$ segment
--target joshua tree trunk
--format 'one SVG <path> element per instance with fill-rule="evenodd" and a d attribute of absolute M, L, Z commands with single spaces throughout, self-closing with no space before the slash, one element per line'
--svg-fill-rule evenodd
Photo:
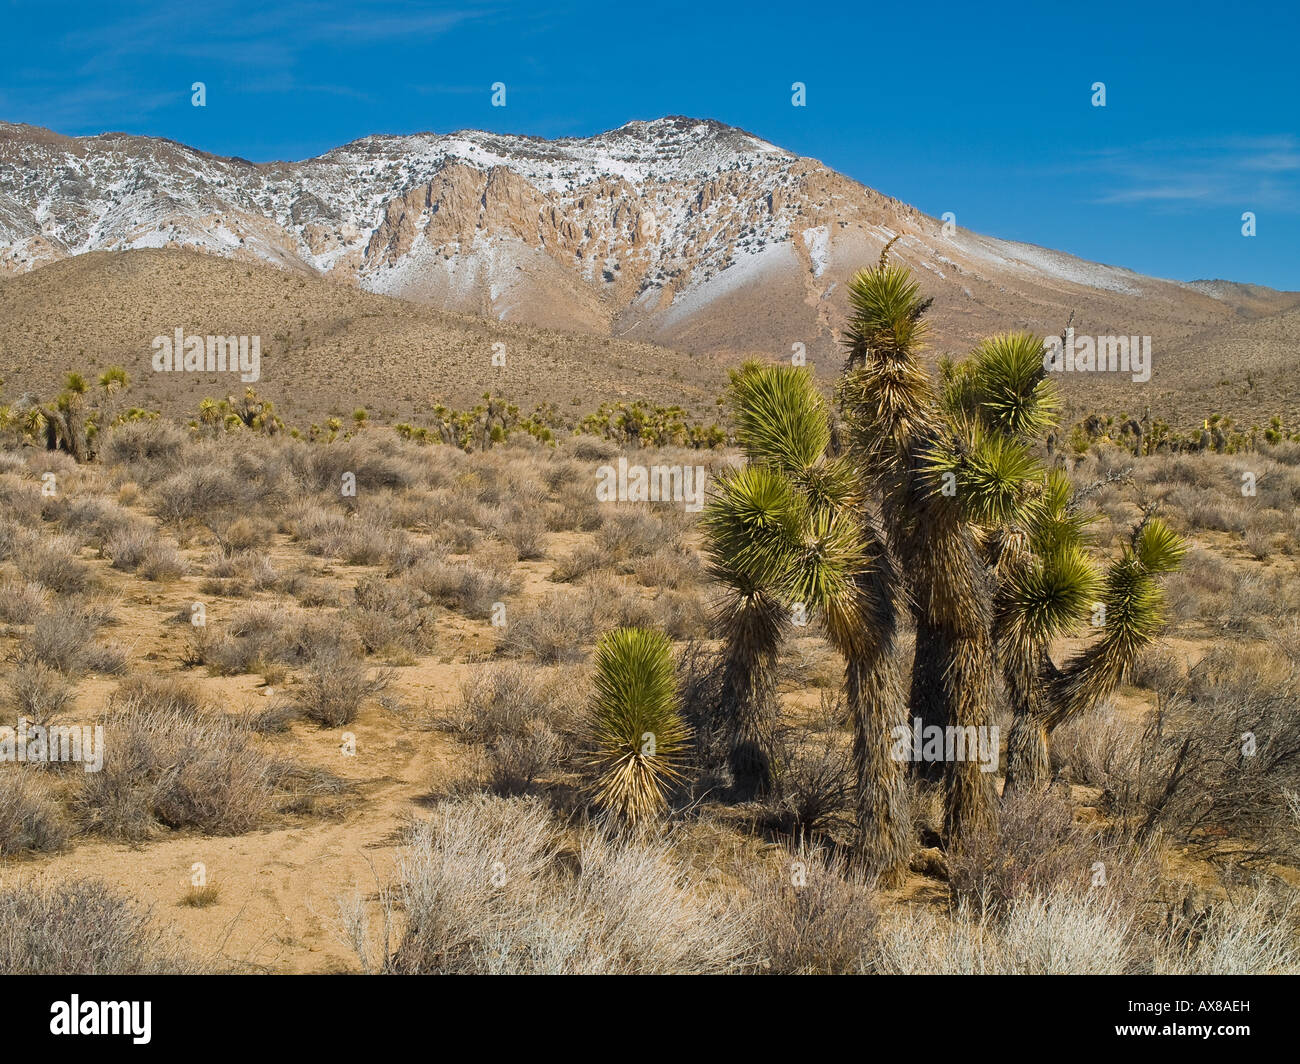
<path fill-rule="evenodd" d="M 1013 721 L 1007 744 L 1007 761 L 1003 795 L 1004 799 L 1021 789 L 1028 791 L 1044 791 L 1050 782 L 1050 764 L 1047 721 L 1048 707 L 1043 698 L 1044 682 L 1050 666 L 1044 654 L 1031 648 L 1003 645 L 1002 650 L 1004 683 L 1013 712 Z"/>
<path fill-rule="evenodd" d="M 943 663 L 941 649 L 941 633 L 924 612 L 917 609 L 914 613 L 915 643 L 909 701 L 911 715 L 919 719 L 922 730 L 933 725 L 942 728 L 950 724 L 949 708 L 943 692 Z M 920 778 L 938 782 L 943 776 L 943 763 L 917 759 L 911 763 L 912 773 Z M 904 722 L 911 726 L 912 721 L 908 719 Z"/>
<path fill-rule="evenodd" d="M 856 813 L 859 851 L 866 866 L 877 875 L 882 886 L 897 886 L 907 869 L 911 851 L 911 832 L 904 775 L 906 763 L 894 757 L 894 728 L 905 725 L 906 711 L 901 678 L 890 651 L 874 653 L 869 660 L 852 660 L 846 665 L 846 693 L 853 726 L 853 760 L 857 784 Z"/>
<path fill-rule="evenodd" d="M 977 629 L 948 643 L 949 661 L 945 674 L 945 696 L 952 708 L 954 726 L 977 738 L 986 733 L 991 721 L 990 706 L 992 663 L 987 629 Z M 963 759 L 952 758 L 945 764 L 945 835 L 950 845 L 959 845 L 961 840 L 995 827 L 997 819 L 995 773 L 984 771 L 979 758 L 968 756 Z"/>
<path fill-rule="evenodd" d="M 904 567 L 912 576 L 913 599 L 925 622 L 918 625 L 916 654 L 927 687 L 937 678 L 933 696 L 920 692 L 939 725 L 966 729 L 965 735 L 982 736 L 991 724 L 992 675 L 991 606 L 987 575 L 976 553 L 971 535 L 958 510 L 949 500 L 932 497 L 917 498 L 918 516 L 908 541 Z M 983 771 L 978 758 L 946 759 L 943 769 L 945 792 L 945 835 L 950 845 L 969 834 L 985 830 L 996 823 L 995 773 Z M 913 694 L 917 693 L 918 676 L 914 665 Z"/>
<path fill-rule="evenodd" d="M 726 641 L 722 663 L 721 696 L 716 727 L 723 730 L 727 747 L 727 757 L 736 796 L 742 800 L 751 800 L 767 792 L 772 782 L 771 746 L 775 712 L 775 665 L 785 630 L 785 613 L 773 597 L 758 589 L 747 588 L 729 600 L 723 619 Z"/>
<path fill-rule="evenodd" d="M 1050 761 L 1047 728 L 1041 717 L 1027 711 L 1017 711 L 1014 717 L 1007 744 L 1007 764 L 1003 795 L 1004 799 L 1019 791 L 1044 791 L 1050 782 Z"/>

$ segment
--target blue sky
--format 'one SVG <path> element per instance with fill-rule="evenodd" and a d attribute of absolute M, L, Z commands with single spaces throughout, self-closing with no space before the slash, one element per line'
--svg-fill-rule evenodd
<path fill-rule="evenodd" d="M 1295 3 L 1175 3 L 909 4 L 709 3 L 400 3 L 361 0 L 315 3 L 72 4 L 3 2 L 6 61 L 0 72 L 0 117 L 77 135 L 116 130 L 169 137 L 212 152 L 260 160 L 305 158 L 369 133 L 477 128 L 544 136 L 589 135 L 634 120 L 676 114 L 717 118 L 808 156 L 936 216 L 952 210 L 961 226 L 1171 278 L 1220 277 L 1300 290 L 1300 17 Z M 207 85 L 207 107 L 190 106 L 190 85 Z M 507 84 L 507 107 L 491 107 L 492 83 Z M 807 107 L 791 107 L 791 84 L 805 82 Z M 1257 236 L 1241 235 L 1244 211 L 1256 213 Z M 1106 107 L 1090 103 L 1097 80 L 1106 83 Z"/>

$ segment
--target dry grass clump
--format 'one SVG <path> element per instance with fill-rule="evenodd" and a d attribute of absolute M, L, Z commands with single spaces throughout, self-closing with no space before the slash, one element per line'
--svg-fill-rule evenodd
<path fill-rule="evenodd" d="M 0 581 L 0 622 L 11 624 L 30 624 L 48 605 L 50 594 L 41 584 L 14 578 L 6 578 Z"/>
<path fill-rule="evenodd" d="M 665 547 L 640 558 L 633 564 L 632 569 L 637 579 L 643 586 L 674 589 L 699 586 L 703 580 L 703 573 L 699 555 L 695 552 L 677 547 Z"/>
<path fill-rule="evenodd" d="M 1133 778 L 1137 760 L 1137 748 L 1142 729 L 1126 719 L 1108 702 L 1066 721 L 1052 733 L 1050 754 L 1053 772 L 1076 783 L 1100 788 L 1106 793 L 1115 793 Z M 1163 682 L 1162 678 L 1150 678 L 1151 683 Z"/>
<path fill-rule="evenodd" d="M 540 511 L 541 499 L 534 499 L 526 503 L 518 503 L 499 509 L 492 522 L 497 535 L 514 547 L 520 560 L 534 560 L 546 557 L 546 524 Z"/>
<path fill-rule="evenodd" d="M 596 534 L 596 544 L 611 561 L 630 562 L 647 556 L 663 548 L 675 546 L 676 534 L 654 514 L 641 509 L 615 510 L 608 516 Z"/>
<path fill-rule="evenodd" d="M 194 461 L 159 482 L 152 492 L 155 513 L 161 520 L 178 526 L 191 519 L 209 520 L 242 507 L 248 501 L 245 482 L 236 477 L 225 464 Z"/>
<path fill-rule="evenodd" d="M 75 693 L 65 674 L 39 660 L 21 662 L 8 678 L 7 703 L 16 716 L 25 717 L 38 724 L 44 724 L 67 709 L 74 701 Z"/>
<path fill-rule="evenodd" d="M 104 542 L 103 553 L 110 558 L 113 568 L 130 572 L 137 572 L 146 579 L 154 581 L 173 580 L 188 572 L 188 564 L 175 546 L 159 537 L 153 527 L 143 522 L 137 522 L 123 527 L 111 533 Z"/>
<path fill-rule="evenodd" d="M 123 465 L 128 467 L 131 477 L 144 483 L 153 478 L 149 474 L 159 469 L 171 469 L 182 462 L 190 438 L 172 422 L 161 419 L 130 421 L 111 427 L 106 433 L 100 449 L 100 458 L 105 466 Z"/>
<path fill-rule="evenodd" d="M 1226 900 L 1188 915 L 1168 913 L 1162 925 L 1140 926 L 1122 900 L 1099 889 L 1082 895 L 1071 890 L 1019 896 L 1003 914 L 982 911 L 965 899 L 946 915 L 918 907 L 890 912 L 882 920 L 872 970 L 888 974 L 1058 974 L 1097 975 L 1148 972 L 1159 974 L 1294 974 L 1300 971 L 1300 939 L 1294 890 L 1279 896 L 1274 889 L 1258 886 L 1230 892 Z"/>
<path fill-rule="evenodd" d="M 509 576 L 499 571 L 468 561 L 448 561 L 440 559 L 431 559 L 411 570 L 406 579 L 408 583 L 427 594 L 436 603 L 475 619 L 487 619 L 495 604 L 505 600 L 514 588 Z"/>
<path fill-rule="evenodd" d="M 338 727 L 349 724 L 355 720 L 364 701 L 382 691 L 388 682 L 388 674 L 381 671 L 370 677 L 364 660 L 345 653 L 326 652 L 316 654 L 309 661 L 293 698 L 302 716 L 325 727 Z"/>
<path fill-rule="evenodd" d="M 887 913 L 881 922 L 872 970 L 884 974 L 972 975 L 976 974 L 1087 975 L 1127 973 L 1132 967 L 1131 916 L 1116 898 L 1101 892 L 1081 895 L 1069 890 L 1057 894 L 1018 896 L 1004 914 L 982 913 L 966 899 L 946 916 L 920 907 Z"/>
<path fill-rule="evenodd" d="M 14 880 L 0 888 L 0 970 L 13 975 L 105 975 L 198 974 L 202 968 L 179 948 L 172 938 L 154 924 L 151 912 L 112 885 L 101 880 L 82 878 L 60 883 Z"/>
<path fill-rule="evenodd" d="M 212 835 L 237 835 L 259 826 L 275 806 L 277 773 L 273 761 L 231 717 L 193 709 L 188 703 L 152 697 L 130 696 L 115 699 L 105 722 L 105 755 L 102 770 L 80 777 L 72 802 L 73 813 L 84 831 L 133 842 L 144 841 L 166 830 L 193 830 Z"/>
<path fill-rule="evenodd" d="M 356 631 L 366 651 L 373 653 L 426 653 L 436 644 L 435 615 L 429 594 L 409 585 L 372 576 L 361 578 L 354 590 L 354 604 L 347 612 L 347 617 Z"/>
<path fill-rule="evenodd" d="M 510 614 L 500 645 L 504 653 L 517 656 L 527 655 L 544 664 L 557 664 L 581 660 L 585 655 L 584 645 L 594 641 L 598 628 L 596 621 L 596 605 L 590 594 L 550 592 L 534 605 L 518 609 Z"/>
<path fill-rule="evenodd" d="M 976 912 L 1009 912 L 1019 900 L 1032 897 L 1048 899 L 1100 890 L 1131 919 L 1157 892 L 1161 869 L 1159 853 L 1151 847 L 1138 845 L 1125 835 L 1089 829 L 1075 823 L 1071 806 L 1050 792 L 1042 794 L 1014 794 L 1003 801 L 996 831 L 972 836 L 948 856 L 951 889 L 955 897 L 970 904 Z"/>
<path fill-rule="evenodd" d="M 590 574 L 613 567 L 613 563 L 602 548 L 594 544 L 580 544 L 556 562 L 552 570 L 551 579 L 556 582 L 563 583 L 575 582 Z"/>
<path fill-rule="evenodd" d="M 200 586 L 204 593 L 228 597 L 241 597 L 273 587 L 279 582 L 280 577 L 269 555 L 258 550 L 225 548 L 218 546 L 210 554 L 205 565 L 206 578 Z"/>
<path fill-rule="evenodd" d="M 1295 890 L 1260 883 L 1229 892 L 1226 898 L 1199 911 L 1185 905 L 1183 911 L 1168 921 L 1165 932 L 1157 938 L 1153 959 L 1142 968 L 1158 974 L 1268 975 L 1279 974 L 1300 974 L 1300 907 Z"/>
<path fill-rule="evenodd" d="M 81 543 L 77 537 L 66 534 L 51 535 L 45 532 L 26 534 L 14 549 L 14 560 L 18 573 L 27 580 L 47 588 L 57 595 L 72 595 L 85 593 L 93 584 L 93 575 L 89 567 L 78 558 Z"/>
<path fill-rule="evenodd" d="M 0 857 L 27 852 L 50 852 L 62 848 L 68 838 L 68 827 L 62 807 L 51 795 L 47 781 L 26 765 L 0 764 Z"/>
<path fill-rule="evenodd" d="M 460 698 L 442 723 L 464 740 L 485 746 L 489 788 L 499 794 L 523 794 L 530 790 L 536 781 L 554 770 L 567 754 L 576 725 L 578 709 L 573 703 L 573 677 L 564 675 L 549 679 L 538 669 L 511 663 L 473 672 L 461 687 Z"/>
<path fill-rule="evenodd" d="M 111 619 L 111 612 L 102 604 L 83 599 L 69 599 L 57 603 L 51 610 L 39 616 L 20 648 L 20 656 L 23 662 L 40 662 L 71 677 L 87 672 L 115 673 L 122 670 L 126 659 L 120 648 L 95 642 L 97 630 Z"/>
<path fill-rule="evenodd" d="M 344 918 L 366 970 L 396 973 L 568 974 L 700 974 L 739 971 L 747 964 L 751 950 L 740 919 L 700 883 L 694 882 L 665 845 L 650 838 L 619 839 L 588 827 L 571 839 L 541 804 L 531 799 L 476 797 L 439 803 L 429 820 L 415 827 L 398 864 L 396 882 L 382 894 L 388 940 L 375 943 L 359 901 L 347 905 Z"/>
<path fill-rule="evenodd" d="M 368 512 L 362 513 L 341 509 L 335 504 L 307 500 L 298 505 L 291 513 L 289 528 L 293 539 L 314 555 L 343 559 L 350 565 L 377 565 L 385 556 L 388 532 L 381 514 Z"/>
<path fill-rule="evenodd" d="M 855 974 L 865 969 L 874 950 L 879 914 L 872 884 L 828 852 L 802 847 L 791 853 L 783 853 L 779 863 L 749 866 L 742 878 L 748 893 L 746 904 L 752 936 L 758 947 L 758 971 L 780 975 Z"/>

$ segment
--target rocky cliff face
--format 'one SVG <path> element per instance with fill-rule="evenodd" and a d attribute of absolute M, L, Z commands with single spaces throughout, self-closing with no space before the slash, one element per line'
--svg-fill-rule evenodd
<path fill-rule="evenodd" d="M 216 157 L 168 141 L 117 134 L 74 139 L 26 126 L 0 124 L 0 273 L 23 273 L 53 260 L 97 250 L 180 247 L 327 276 L 373 291 L 501 319 L 655 340 L 703 353 L 785 352 L 793 341 L 829 358 L 843 307 L 843 282 L 896 235 L 899 257 L 927 273 L 944 341 L 959 346 L 983 331 L 1020 325 L 1054 331 L 1071 309 L 1090 315 L 1098 331 L 1197 330 L 1233 315 L 1232 291 L 1164 282 L 1027 245 L 1010 244 L 951 227 L 808 160 L 717 122 L 676 117 L 630 124 L 592 138 L 549 141 L 477 132 L 368 137 L 305 162 L 262 164 Z M 1265 313 L 1290 304 L 1253 294 Z"/>

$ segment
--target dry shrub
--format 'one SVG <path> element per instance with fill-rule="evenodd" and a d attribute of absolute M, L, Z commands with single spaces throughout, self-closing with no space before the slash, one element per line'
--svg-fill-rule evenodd
<path fill-rule="evenodd" d="M 269 555 L 255 550 L 229 550 L 217 547 L 210 554 L 205 565 L 206 579 L 201 586 L 205 593 L 223 596 L 247 596 L 256 591 L 271 588 L 278 582 L 279 576 Z"/>
<path fill-rule="evenodd" d="M 183 467 L 159 483 L 153 493 L 155 514 L 162 520 L 178 524 L 189 519 L 216 520 L 221 515 L 237 508 L 245 502 L 244 483 L 223 464 L 196 461 Z"/>
<path fill-rule="evenodd" d="M 872 953 L 879 916 L 871 883 L 848 868 L 844 861 L 819 850 L 801 849 L 784 856 L 779 866 L 750 867 L 744 878 L 749 894 L 747 903 L 751 930 L 759 952 L 759 969 L 770 974 L 791 975 L 816 974 L 855 974 L 863 969 Z"/>
<path fill-rule="evenodd" d="M 74 690 L 64 674 L 36 659 L 20 663 L 8 680 L 8 703 L 16 715 L 25 717 L 39 724 L 44 724 L 67 709 L 74 701 Z"/>
<path fill-rule="evenodd" d="M 616 511 L 607 518 L 597 533 L 595 541 L 609 559 L 620 562 L 631 561 L 648 556 L 663 548 L 675 545 L 676 534 L 653 514 L 638 510 Z"/>
<path fill-rule="evenodd" d="M 551 576 L 552 581 L 563 583 L 574 582 L 590 574 L 611 566 L 611 561 L 603 549 L 598 546 L 590 544 L 584 544 L 576 547 L 555 563 Z"/>
<path fill-rule="evenodd" d="M 149 549 L 153 547 L 157 540 L 157 536 L 152 526 L 140 520 L 112 532 L 104 542 L 103 552 L 111 561 L 111 568 L 133 573 L 139 568 Z"/>
<path fill-rule="evenodd" d="M 882 918 L 872 970 L 884 974 L 928 974 L 951 975 L 990 974 L 1122 974 L 1132 969 L 1131 916 L 1117 898 L 1099 891 L 1087 895 L 1068 890 L 1050 895 L 1024 895 L 1017 897 L 1003 915 L 982 912 L 964 898 L 950 914 L 938 914 L 919 906 L 889 912 Z"/>
<path fill-rule="evenodd" d="M 45 587 L 59 595 L 72 595 L 84 593 L 90 588 L 93 578 L 90 569 L 77 557 L 81 544 L 76 537 L 63 534 L 39 534 L 30 536 L 15 549 L 15 561 L 18 572 L 27 580 Z"/>
<path fill-rule="evenodd" d="M 699 557 L 695 552 L 676 548 L 662 548 L 634 562 L 633 571 L 641 584 L 648 587 L 666 588 L 697 587 L 702 581 L 702 569 Z"/>
<path fill-rule="evenodd" d="M 845 735 L 832 727 L 839 707 L 829 703 L 823 694 L 823 716 L 816 728 L 780 727 L 775 731 L 772 756 L 773 782 L 772 792 L 766 804 L 769 826 L 779 833 L 793 837 L 812 837 L 846 831 L 853 827 L 853 781 L 850 745 Z"/>
<path fill-rule="evenodd" d="M 1277 667 L 1287 659 L 1285 645 L 1277 642 L 1253 654 L 1231 644 L 1215 648 L 1197 665 L 1184 685 L 1149 716 L 1138 747 L 1136 764 L 1123 786 L 1116 786 L 1112 801 L 1126 824 L 1142 838 L 1161 830 L 1206 858 L 1246 865 L 1277 861 L 1300 862 L 1300 815 L 1291 798 L 1300 793 L 1300 718 L 1294 709 L 1300 697 L 1300 683 L 1292 667 Z"/>
<path fill-rule="evenodd" d="M 1141 729 L 1128 721 L 1108 702 L 1067 721 L 1052 732 L 1050 751 L 1053 771 L 1078 783 L 1099 788 L 1108 793 L 1113 793 L 1131 779 L 1136 765 L 1136 751 Z"/>
<path fill-rule="evenodd" d="M 178 579 L 188 573 L 188 564 L 178 549 L 170 543 L 159 540 L 147 549 L 138 569 L 139 574 L 148 580 L 158 582 Z"/>
<path fill-rule="evenodd" d="M 106 466 L 122 464 L 135 470 L 138 466 L 159 467 L 163 470 L 173 468 L 184 460 L 184 451 L 189 442 L 184 432 L 170 422 L 160 419 L 124 422 L 109 429 L 101 446 L 99 457 Z M 143 474 L 133 471 L 132 477 L 145 483 L 157 473 L 152 468 Z"/>
<path fill-rule="evenodd" d="M 311 658 L 295 695 L 295 703 L 302 716 L 326 727 L 338 727 L 352 723 L 356 718 L 364 701 L 383 690 L 389 679 L 384 671 L 368 678 L 366 665 L 362 659 L 346 654 L 321 653 Z"/>
<path fill-rule="evenodd" d="M 48 783 L 26 765 L 0 764 L 0 857 L 27 852 L 49 852 L 61 849 L 67 840 L 68 830 L 62 808 L 50 794 Z"/>
<path fill-rule="evenodd" d="M 60 883 L 15 880 L 0 888 L 0 970 L 12 975 L 93 975 L 194 974 L 201 969 L 180 950 L 172 938 L 153 924 L 151 912 L 106 881 L 83 878 Z"/>
<path fill-rule="evenodd" d="M 188 715 L 200 715 L 206 708 L 203 696 L 198 686 L 188 679 L 169 673 L 143 673 L 123 680 L 115 689 L 109 701 L 115 706 L 130 707 L 137 711 L 148 709 L 169 708 Z"/>
<path fill-rule="evenodd" d="M 529 791 L 538 779 L 554 769 L 568 750 L 564 737 L 573 735 L 577 709 L 563 695 L 574 690 L 573 684 L 562 678 L 550 683 L 538 670 L 512 663 L 474 672 L 462 685 L 460 699 L 443 723 L 466 741 L 485 744 L 489 786 L 500 794 L 521 794 Z"/>
<path fill-rule="evenodd" d="M 507 576 L 468 561 L 452 562 L 439 559 L 433 559 L 414 568 L 406 578 L 409 583 L 427 594 L 436 603 L 476 619 L 484 619 L 489 616 L 495 603 L 504 600 L 512 589 Z"/>
<path fill-rule="evenodd" d="M 219 546 L 227 552 L 238 553 L 268 546 L 274 539 L 275 527 L 273 523 L 267 520 L 254 517 L 240 516 L 229 522 L 218 535 Z"/>
<path fill-rule="evenodd" d="M 0 622 L 12 624 L 30 624 L 47 607 L 49 600 L 49 592 L 38 583 L 18 579 L 6 578 L 0 582 Z"/>
<path fill-rule="evenodd" d="M 65 600 L 37 619 L 20 652 L 23 661 L 43 663 L 71 677 L 88 671 L 118 672 L 124 664 L 121 652 L 112 647 L 95 643 L 95 633 L 108 619 L 101 605 L 85 600 Z"/>
<path fill-rule="evenodd" d="M 581 660 L 585 655 L 584 644 L 592 642 L 597 634 L 595 605 L 590 595 L 551 592 L 535 605 L 516 610 L 510 616 L 502 638 L 501 647 L 506 654 L 531 656 L 543 664 L 556 664 Z"/>
<path fill-rule="evenodd" d="M 970 904 L 976 912 L 1008 913 L 1019 899 L 1102 893 L 1125 914 L 1135 914 L 1156 892 L 1160 874 L 1159 853 L 1151 847 L 1138 845 L 1118 833 L 1104 833 L 1075 823 L 1071 805 L 1050 793 L 1020 793 L 1008 797 L 1002 802 L 996 831 L 974 834 L 948 855 L 951 888 L 955 898 Z"/>
<path fill-rule="evenodd" d="M 545 557 L 546 551 L 545 535 L 546 527 L 539 510 L 540 499 L 526 505 L 514 505 L 497 512 L 493 521 L 498 535 L 514 547 L 520 560 L 535 560 Z"/>
<path fill-rule="evenodd" d="M 1198 912 L 1188 908 L 1169 922 L 1166 932 L 1158 939 L 1150 969 L 1156 974 L 1255 975 L 1300 974 L 1300 906 L 1295 889 L 1280 885 L 1258 884 L 1229 892 L 1227 897 Z"/>
<path fill-rule="evenodd" d="M 195 712 L 189 705 L 150 698 L 117 698 L 104 724 L 105 752 L 103 768 L 80 779 L 72 803 L 75 816 L 86 831 L 137 843 L 167 830 L 194 830 L 211 835 L 237 835 L 259 826 L 275 805 L 275 766 L 234 719 L 213 713 Z"/>
<path fill-rule="evenodd" d="M 383 895 L 386 923 L 394 941 L 377 949 L 357 906 L 352 909 L 351 936 L 368 970 L 401 973 L 588 974 L 723 973 L 742 969 L 749 951 L 741 920 L 700 883 L 694 882 L 663 841 L 651 838 L 619 839 L 588 827 L 571 841 L 546 809 L 534 800 L 479 796 L 439 803 L 429 820 L 416 827 L 398 863 L 396 884 Z"/>
<path fill-rule="evenodd" d="M 375 576 L 362 578 L 354 589 L 355 604 L 347 614 L 367 652 L 389 651 L 428 652 L 436 643 L 435 616 L 428 594 L 408 584 L 394 582 Z"/>

